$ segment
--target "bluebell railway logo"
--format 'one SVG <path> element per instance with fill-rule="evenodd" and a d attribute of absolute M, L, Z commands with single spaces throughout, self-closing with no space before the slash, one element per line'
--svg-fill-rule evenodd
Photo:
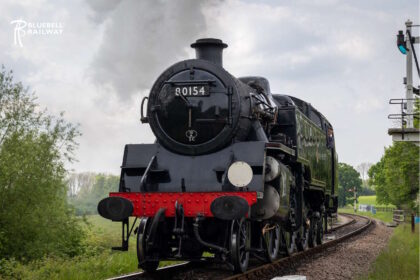
<path fill-rule="evenodd" d="M 23 47 L 23 43 L 22 39 L 26 36 L 55 36 L 63 34 L 64 27 L 63 23 L 59 22 L 28 22 L 19 18 L 18 20 L 14 20 L 10 22 L 14 26 L 13 35 L 14 41 L 14 45 L 18 46 Z"/>

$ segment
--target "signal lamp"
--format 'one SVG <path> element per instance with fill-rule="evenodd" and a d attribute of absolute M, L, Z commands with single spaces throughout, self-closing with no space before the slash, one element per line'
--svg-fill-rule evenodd
<path fill-rule="evenodd" d="M 406 54 L 407 52 L 406 44 L 404 36 L 403 31 L 400 30 L 397 35 L 397 45 L 399 49 L 402 54 Z"/>

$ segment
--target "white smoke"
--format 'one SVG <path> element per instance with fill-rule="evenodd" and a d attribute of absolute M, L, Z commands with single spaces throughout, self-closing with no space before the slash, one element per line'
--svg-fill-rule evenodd
<path fill-rule="evenodd" d="M 104 36 L 99 49 L 90 67 L 90 74 L 96 84 L 112 88 L 122 100 L 129 100 L 133 94 L 137 94 L 151 88 L 158 75 L 174 62 L 187 58 L 190 51 L 189 45 L 197 39 L 206 34 L 206 21 L 203 11 L 207 4 L 203 1 L 190 0 L 166 1 L 161 0 L 123 1 L 119 2 L 88 0 L 89 5 L 93 11 L 92 20 L 97 23 L 99 28 L 104 28 Z"/>

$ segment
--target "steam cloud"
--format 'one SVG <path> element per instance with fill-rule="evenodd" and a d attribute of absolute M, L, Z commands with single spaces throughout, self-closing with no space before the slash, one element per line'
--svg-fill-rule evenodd
<path fill-rule="evenodd" d="M 105 1 L 87 0 L 93 11 L 92 19 L 100 28 L 102 24 L 105 29 L 103 41 L 91 65 L 90 72 L 92 78 L 98 85 L 111 86 L 122 100 L 129 100 L 132 94 L 149 89 L 160 73 L 176 61 L 187 58 L 189 45 L 206 32 L 206 22 L 203 10 L 206 4 L 204 1 L 189 0 L 171 1 L 156 0 L 128 1 Z"/>

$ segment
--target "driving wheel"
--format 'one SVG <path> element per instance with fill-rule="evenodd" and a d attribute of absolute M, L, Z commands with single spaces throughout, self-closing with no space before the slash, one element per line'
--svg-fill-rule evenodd
<path fill-rule="evenodd" d="M 295 240 L 296 234 L 290 231 L 284 230 L 284 229 L 280 232 L 282 232 L 282 245 L 284 253 L 288 256 L 290 256 L 295 250 Z"/>
<path fill-rule="evenodd" d="M 323 243 L 324 231 L 325 231 L 324 226 L 325 225 L 324 218 L 320 218 L 322 219 L 319 219 L 317 225 L 316 238 L 316 242 L 319 246 L 320 245 Z"/>
<path fill-rule="evenodd" d="M 280 246 L 280 238 L 281 240 L 280 230 L 279 226 L 277 224 L 271 225 L 266 224 L 269 226 L 268 228 L 263 235 L 264 242 L 266 251 L 266 257 L 269 262 L 272 262 L 277 258 Z"/>
<path fill-rule="evenodd" d="M 299 251 L 306 251 L 308 248 L 309 230 L 307 225 L 305 224 L 303 224 L 300 228 L 299 232 L 298 233 L 298 240 L 296 243 L 297 247 Z"/>
<path fill-rule="evenodd" d="M 137 233 L 137 255 L 138 259 L 139 267 L 140 268 L 147 272 L 152 272 L 157 269 L 159 265 L 159 261 L 153 259 L 154 257 L 150 248 L 147 243 L 147 239 L 150 233 L 150 226 L 153 219 L 145 218 L 141 218 Z"/>
<path fill-rule="evenodd" d="M 248 247 L 250 239 L 250 229 L 247 222 L 246 222 L 245 218 L 238 220 L 232 220 L 230 245 L 231 261 L 234 267 L 235 272 L 242 273 L 246 271 L 248 266 L 249 258 L 249 254 Z"/>
<path fill-rule="evenodd" d="M 317 244 L 317 240 L 316 242 L 317 235 L 318 223 L 316 219 L 314 218 L 312 219 L 311 220 L 311 225 L 310 223 L 309 233 L 308 246 L 311 248 L 315 247 Z"/>

